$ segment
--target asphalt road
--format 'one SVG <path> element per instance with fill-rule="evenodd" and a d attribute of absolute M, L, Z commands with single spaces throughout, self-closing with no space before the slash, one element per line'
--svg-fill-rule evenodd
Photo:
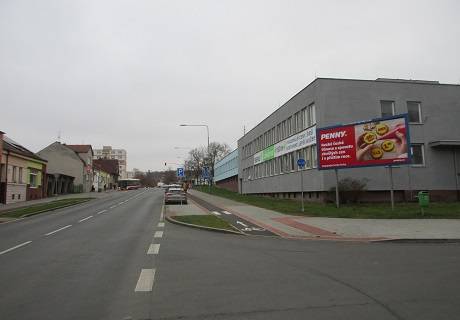
<path fill-rule="evenodd" d="M 0 226 L 0 264 L 0 319 L 305 319 L 458 319 L 460 312 L 460 289 L 460 248 L 459 244 L 393 243 L 344 243 L 321 241 L 304 241 L 265 237 L 249 237 L 209 232 L 171 224 L 159 225 L 163 196 L 162 190 L 141 190 L 116 194 L 111 197 Z M 32 242 L 5 252 L 28 241 Z"/>

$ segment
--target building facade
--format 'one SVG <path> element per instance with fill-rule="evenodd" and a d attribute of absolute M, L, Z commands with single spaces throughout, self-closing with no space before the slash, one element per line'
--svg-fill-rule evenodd
<path fill-rule="evenodd" d="M 31 200 L 40 199 L 46 196 L 46 168 L 47 162 L 20 144 L 5 136 L 0 140 L 2 155 L 0 162 L 0 203 L 7 204 Z"/>
<path fill-rule="evenodd" d="M 238 149 L 236 149 L 219 161 L 214 165 L 214 181 L 217 187 L 223 188 L 231 191 L 238 192 L 238 163 L 239 165 L 238 156 Z"/>
<path fill-rule="evenodd" d="M 92 170 L 84 160 L 80 157 L 78 153 L 66 145 L 59 142 L 54 142 L 37 153 L 42 158 L 48 160 L 48 175 L 54 177 L 54 184 L 50 185 L 51 190 L 51 194 L 60 194 L 74 192 L 90 192 L 92 189 Z"/>
<path fill-rule="evenodd" d="M 69 148 L 75 152 L 82 160 L 85 164 L 85 179 L 83 182 L 83 189 L 87 192 L 92 190 L 93 180 L 94 180 L 93 163 L 94 153 L 91 145 L 74 145 L 64 144 Z"/>
<path fill-rule="evenodd" d="M 103 148 L 101 149 L 95 149 L 94 152 L 94 159 L 113 159 L 118 160 L 119 164 L 119 170 L 120 178 L 125 179 L 127 178 L 127 154 L 126 150 L 122 149 L 114 149 L 110 146 L 103 146 Z"/>
<path fill-rule="evenodd" d="M 118 189 L 119 167 L 119 161 L 112 159 L 95 159 L 93 162 L 95 170 L 97 174 L 97 180 L 95 177 L 94 183 L 94 187 L 96 191 L 104 191 L 110 189 Z"/>
<path fill-rule="evenodd" d="M 336 186 L 335 172 L 328 170 L 317 171 L 317 153 L 315 139 L 300 149 L 295 148 L 289 149 L 278 157 L 273 157 L 274 147 L 280 144 L 289 148 L 290 142 L 297 135 L 311 135 L 317 128 L 349 123 L 399 114 L 408 114 L 411 140 L 412 164 L 393 167 L 395 195 L 397 200 L 412 200 L 418 190 L 428 190 L 434 200 L 458 200 L 459 188 L 459 164 L 460 128 L 460 85 L 441 84 L 435 81 L 400 80 L 394 79 L 358 80 L 318 78 L 267 117 L 238 141 L 239 159 L 239 189 L 241 193 L 262 194 L 290 198 L 299 198 L 301 190 L 299 174 L 303 174 L 305 198 L 314 201 L 324 201 L 330 198 L 330 190 Z M 388 168 L 382 167 L 368 167 L 339 170 L 339 179 L 347 178 L 358 179 L 367 183 L 367 191 L 363 200 L 387 200 L 390 186 Z M 296 163 L 300 157 L 306 160 L 305 169 L 299 169 Z"/>

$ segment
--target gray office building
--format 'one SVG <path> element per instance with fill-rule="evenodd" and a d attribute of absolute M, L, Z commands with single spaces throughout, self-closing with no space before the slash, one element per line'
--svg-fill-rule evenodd
<path fill-rule="evenodd" d="M 336 182 L 334 170 L 317 170 L 316 128 L 319 128 L 408 113 L 411 145 L 412 164 L 392 167 L 396 201 L 413 200 L 418 190 L 429 190 L 433 200 L 457 200 L 459 195 L 460 106 L 460 85 L 442 84 L 437 81 L 405 80 L 397 79 L 355 80 L 345 79 L 317 78 L 311 83 L 238 140 L 239 166 L 239 192 L 246 194 L 261 194 L 287 198 L 300 198 L 301 186 L 299 174 L 303 174 L 305 199 L 313 201 L 323 201 L 329 199 Z M 387 200 L 390 187 L 389 169 L 385 167 L 364 167 L 338 170 L 339 179 L 350 178 L 366 181 L 367 185 L 363 200 Z M 297 165 L 298 158 L 306 159 L 306 167 L 300 171 Z M 304 144 L 292 144 L 289 142 L 295 140 L 302 136 Z M 283 152 L 276 152 L 276 148 L 281 145 Z"/>

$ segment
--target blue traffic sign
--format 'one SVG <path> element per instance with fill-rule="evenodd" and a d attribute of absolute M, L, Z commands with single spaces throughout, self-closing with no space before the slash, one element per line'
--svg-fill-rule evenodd
<path fill-rule="evenodd" d="M 300 158 L 300 159 L 297 160 L 297 165 L 300 167 L 304 167 L 306 162 L 305 159 Z"/>
<path fill-rule="evenodd" d="M 205 178 L 209 178 L 210 174 L 209 173 L 209 167 L 203 167 L 202 172 L 202 177 Z"/>
<path fill-rule="evenodd" d="M 177 168 L 177 177 L 184 177 L 185 175 L 184 168 Z"/>

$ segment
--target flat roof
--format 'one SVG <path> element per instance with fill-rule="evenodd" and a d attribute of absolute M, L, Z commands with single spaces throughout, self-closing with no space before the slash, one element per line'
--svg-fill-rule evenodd
<path fill-rule="evenodd" d="M 440 140 L 436 141 L 433 141 L 429 142 L 429 146 L 434 147 L 450 147 L 454 148 L 456 147 L 460 147 L 460 140 Z"/>
<path fill-rule="evenodd" d="M 401 79 L 385 78 L 378 78 L 374 80 L 366 79 L 337 78 L 321 77 L 317 77 L 306 86 L 289 99 L 279 107 L 277 108 L 266 117 L 237 140 L 238 141 L 245 137 L 248 134 L 277 111 L 283 107 L 303 91 L 318 80 L 324 80 L 347 81 L 373 82 L 393 83 L 398 83 L 422 85 L 451 86 L 456 86 L 460 87 L 460 84 L 445 84 L 438 81 L 432 80 Z"/>

